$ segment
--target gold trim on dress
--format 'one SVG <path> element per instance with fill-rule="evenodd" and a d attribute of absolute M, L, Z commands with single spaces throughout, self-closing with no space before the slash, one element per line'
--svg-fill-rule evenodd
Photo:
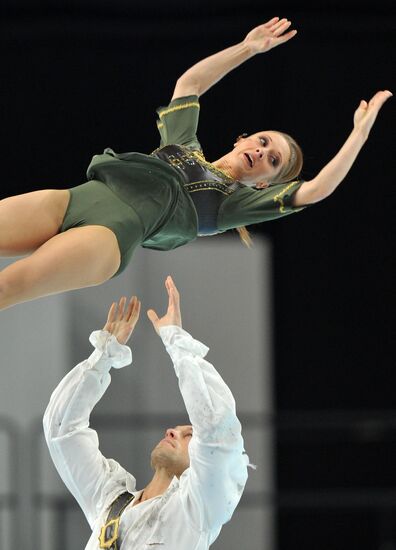
<path fill-rule="evenodd" d="M 199 150 L 195 149 L 196 150 L 191 150 L 192 155 L 197 157 L 200 161 L 204 161 L 207 162 L 206 160 L 203 152 Z"/>
<path fill-rule="evenodd" d="M 297 181 L 293 181 L 282 190 L 276 195 L 273 197 L 274 202 L 278 202 L 279 204 L 279 209 L 280 213 L 285 213 L 285 207 L 283 199 L 283 197 L 287 192 L 290 188 L 298 183 Z"/>
<path fill-rule="evenodd" d="M 172 107 L 170 107 L 158 113 L 160 118 L 171 113 L 175 111 L 181 110 L 192 107 L 200 108 L 200 104 L 197 102 L 190 102 L 188 103 L 183 104 L 179 105 L 176 105 Z"/>
<path fill-rule="evenodd" d="M 202 186 L 202 188 L 198 189 L 188 189 L 189 193 L 192 193 L 204 190 L 204 191 L 209 190 L 214 190 L 218 191 L 223 194 L 229 196 L 230 194 L 230 193 L 218 188 L 219 187 L 205 186 L 207 187 Z"/>
<path fill-rule="evenodd" d="M 192 150 L 183 145 L 175 144 L 183 151 L 183 155 L 179 157 L 174 157 L 174 155 L 170 155 L 167 162 L 172 166 L 179 166 L 188 159 L 193 159 L 207 168 L 221 179 L 221 181 L 216 183 L 228 186 L 238 181 L 226 172 L 206 160 L 203 152 L 197 149 Z M 173 144 L 167 144 L 169 145 L 162 146 L 154 150 L 151 154 L 151 156 L 155 156 L 157 152 L 161 151 L 162 149 Z M 190 185 L 198 182 L 190 182 L 183 185 Z M 207 181 L 213 181 L 212 179 Z"/>
<path fill-rule="evenodd" d="M 217 167 L 212 163 L 206 160 L 204 156 L 201 152 L 197 150 L 194 150 L 190 152 L 194 156 L 196 156 L 201 163 L 206 166 L 213 172 L 224 177 L 224 176 L 230 181 L 238 181 L 228 173 L 225 171 Z"/>

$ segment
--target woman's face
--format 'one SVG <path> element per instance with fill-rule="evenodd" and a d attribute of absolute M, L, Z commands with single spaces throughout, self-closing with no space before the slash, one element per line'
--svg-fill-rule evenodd
<path fill-rule="evenodd" d="M 261 188 L 266 187 L 276 176 L 280 171 L 284 165 L 288 163 L 290 156 L 290 149 L 287 141 L 281 134 L 275 131 L 263 131 L 238 139 L 228 157 L 228 159 L 233 176 L 244 184 Z"/>

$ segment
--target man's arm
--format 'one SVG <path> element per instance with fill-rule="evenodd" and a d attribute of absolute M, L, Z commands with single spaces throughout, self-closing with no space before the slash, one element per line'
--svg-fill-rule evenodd
<path fill-rule="evenodd" d="M 179 386 L 193 429 L 193 436 L 189 445 L 190 467 L 180 479 L 180 486 L 184 503 L 186 516 L 196 529 L 205 530 L 212 530 L 220 527 L 230 519 L 242 495 L 247 479 L 248 456 L 244 452 L 244 444 L 241 432 L 241 425 L 236 415 L 235 402 L 230 389 L 212 365 L 203 358 L 209 349 L 178 327 L 162 327 L 160 331 L 160 335 L 172 360 L 179 382 Z"/>
<path fill-rule="evenodd" d="M 294 37 L 297 31 L 293 30 L 283 34 L 290 27 L 291 23 L 287 19 L 275 17 L 266 23 L 251 30 L 242 42 L 221 51 L 200 61 L 185 72 L 178 80 L 175 87 L 172 100 L 181 97 L 192 95 L 200 96 L 232 70 L 258 53 L 264 53 Z"/>
<path fill-rule="evenodd" d="M 318 202 L 329 196 L 339 185 L 343 180 L 349 171 L 366 141 L 380 109 L 386 100 L 393 96 L 389 90 L 377 92 L 369 102 L 362 100 L 354 116 L 354 128 L 344 144 L 335 156 L 319 173 L 316 177 L 309 181 L 305 181 L 295 193 L 292 202 L 293 206 L 302 206 Z"/>
<path fill-rule="evenodd" d="M 196 529 L 211 530 L 217 528 L 229 520 L 241 497 L 247 478 L 248 457 L 244 452 L 240 423 L 236 415 L 234 399 L 230 390 L 213 366 L 204 359 L 209 348 L 195 340 L 181 328 L 181 318 L 178 292 L 171 278 L 167 278 L 166 285 L 169 296 L 169 307 L 166 315 L 160 319 L 151 309 L 148 313 L 149 317 L 160 336 L 173 362 L 180 389 L 193 429 L 193 436 L 189 445 L 190 467 L 180 478 L 180 487 L 184 503 L 186 516 Z"/>
<path fill-rule="evenodd" d="M 94 332 L 89 339 L 96 349 L 88 359 L 75 367 L 61 382 L 53 393 L 45 413 L 43 422 L 45 436 L 53 462 L 65 484 L 79 503 L 91 527 L 102 509 L 111 502 L 121 492 L 125 490 L 127 478 L 133 487 L 136 480 L 115 461 L 106 459 L 100 452 L 97 433 L 88 426 L 91 412 L 106 390 L 111 380 L 109 372 L 111 367 L 120 368 L 131 362 L 131 351 L 124 344 L 128 339 L 138 318 L 140 305 L 136 298 L 132 300 L 124 312 L 125 301 L 123 297 L 118 305 L 114 303 L 110 309 L 108 319 L 103 331 Z"/>

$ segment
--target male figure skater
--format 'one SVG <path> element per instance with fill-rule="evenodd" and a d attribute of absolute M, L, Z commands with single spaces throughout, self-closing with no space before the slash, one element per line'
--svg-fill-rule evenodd
<path fill-rule="evenodd" d="M 125 345 L 132 333 L 139 316 L 140 303 L 134 296 L 126 307 L 125 297 L 110 307 L 104 330 L 91 333 L 90 341 L 96 349 L 89 358 L 78 365 L 65 377 L 54 391 L 44 416 L 44 431 L 52 459 L 61 477 L 80 505 L 93 531 L 85 549 L 139 550 L 154 547 L 163 550 L 207 550 L 218 536 L 222 526 L 230 519 L 241 497 L 247 478 L 248 458 L 244 451 L 241 427 L 235 411 L 235 403 L 230 390 L 211 364 L 204 359 L 208 349 L 182 329 L 179 295 L 173 280 L 169 276 L 165 282 L 169 300 L 167 313 L 160 319 L 152 309 L 146 312 L 171 358 L 191 424 L 167 429 L 164 437 L 151 452 L 151 464 L 154 471 L 153 478 L 143 490 L 136 490 L 136 479 L 114 460 L 105 458 L 99 450 L 97 433 L 89 427 L 90 413 L 110 383 L 110 368 L 121 368 L 131 363 L 131 349 Z"/>

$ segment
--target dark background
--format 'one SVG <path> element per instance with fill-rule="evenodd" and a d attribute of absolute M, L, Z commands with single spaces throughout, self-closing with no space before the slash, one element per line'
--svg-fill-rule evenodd
<path fill-rule="evenodd" d="M 199 133 L 207 158 L 214 160 L 231 146 L 236 135 L 268 128 L 284 130 L 297 138 L 305 153 L 304 177 L 309 180 L 335 154 L 352 128 L 353 114 L 361 98 L 368 99 L 379 89 L 395 89 L 395 18 L 391 16 L 391 0 L 373 1 L 280 2 L 204 0 L 199 3 L 89 0 L 48 2 L 3 0 L 1 9 L 0 90 L 2 171 L 1 197 L 48 187 L 67 188 L 85 181 L 85 170 L 92 155 L 110 146 L 117 151 L 151 152 L 158 144 L 153 108 L 169 101 L 177 77 L 195 61 L 242 39 L 252 27 L 276 15 L 289 17 L 300 33 L 288 44 L 247 62 L 203 96 Z M 343 184 L 330 198 L 302 213 L 252 228 L 253 235 L 261 233 L 272 239 L 274 255 L 275 369 L 278 439 L 278 549 L 396 549 L 396 487 L 394 319 L 395 291 L 393 201 L 395 196 L 394 99 L 389 100 L 380 113 L 366 145 Z"/>

